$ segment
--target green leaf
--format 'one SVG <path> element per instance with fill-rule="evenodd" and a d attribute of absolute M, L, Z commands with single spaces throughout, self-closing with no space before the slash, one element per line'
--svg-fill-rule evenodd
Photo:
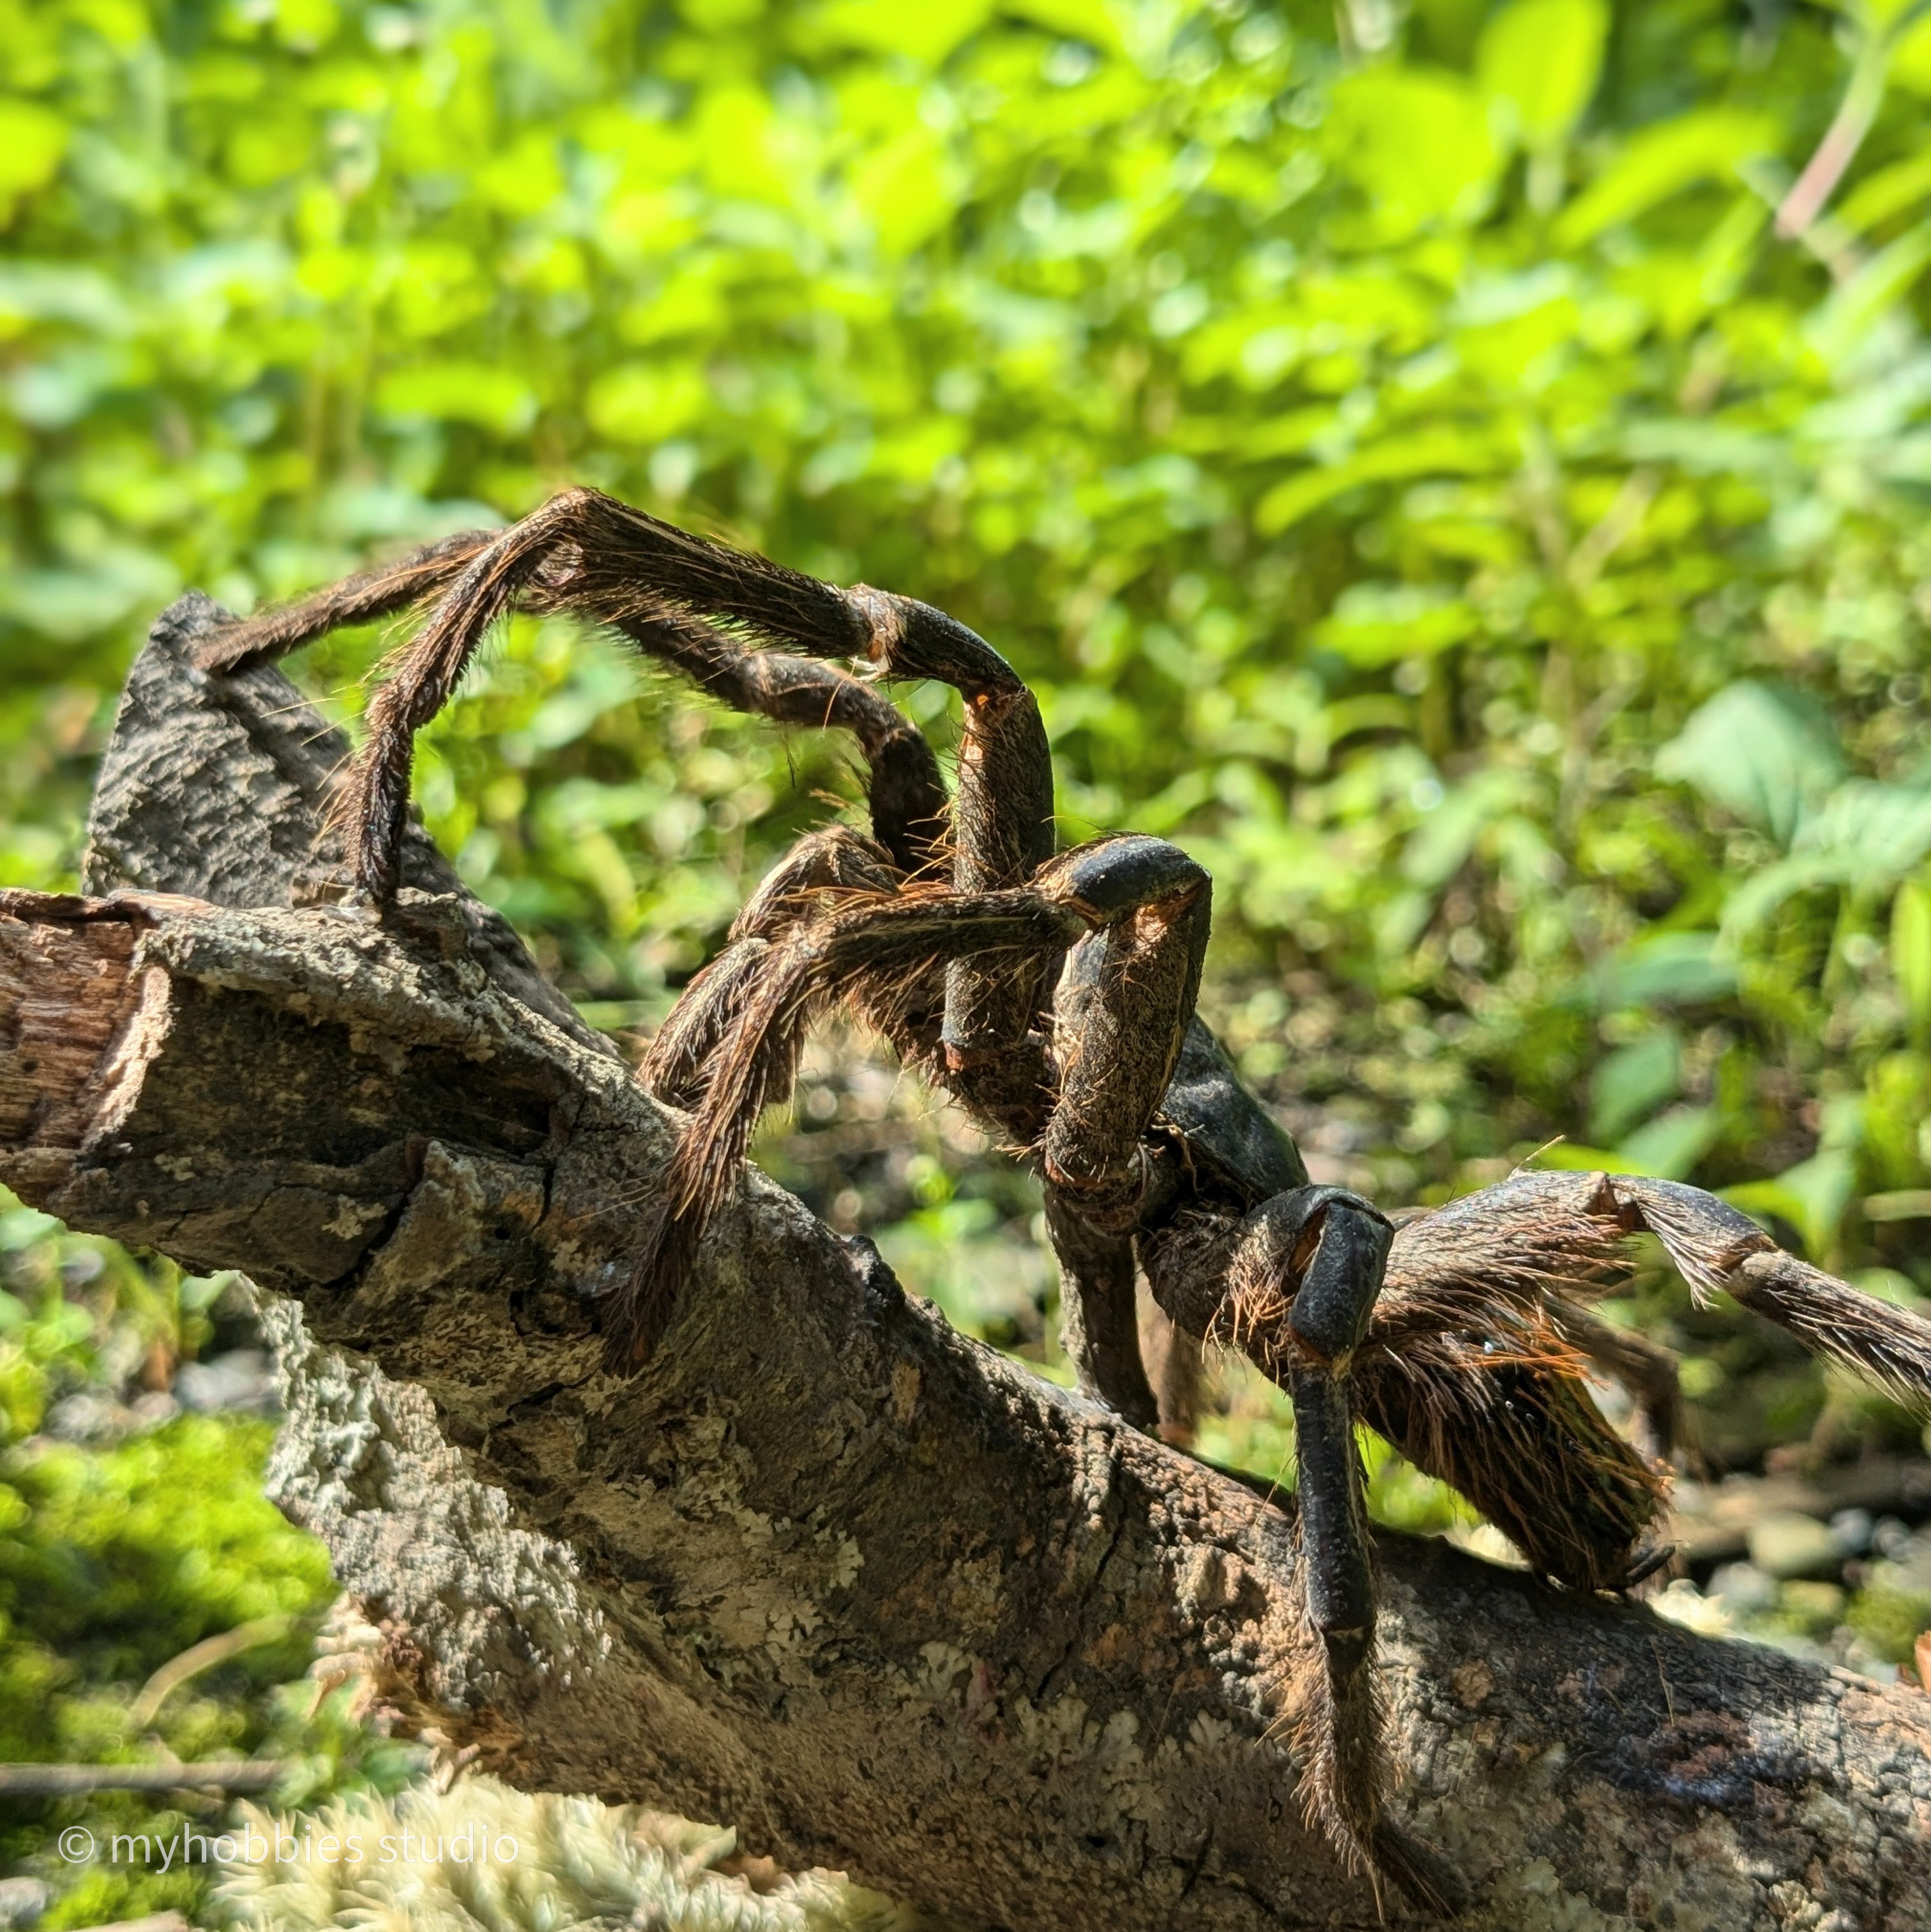
<path fill-rule="evenodd" d="M 1561 249 L 1577 248 L 1609 227 L 1631 220 L 1679 192 L 1704 180 L 1728 178 L 1746 160 L 1776 152 L 1779 141 L 1777 124 L 1767 116 L 1727 107 L 1701 109 L 1635 135 L 1557 221 L 1554 239 Z"/>
<path fill-rule="evenodd" d="M 1931 18 L 1924 19 L 1905 32 L 1892 52 L 1888 77 L 1899 86 L 1920 96 L 1931 96 Z"/>
<path fill-rule="evenodd" d="M 1499 466 L 1500 454 L 1493 442 L 1478 434 L 1449 428 L 1424 429 L 1377 443 L 1347 459 L 1296 474 L 1278 484 L 1262 498 L 1254 512 L 1256 526 L 1266 534 L 1278 534 L 1326 502 L 1360 484 L 1434 475 L 1485 473 Z"/>
<path fill-rule="evenodd" d="M 653 444 L 671 437 L 701 419 L 709 399 L 701 371 L 688 364 L 639 362 L 622 365 L 595 381 L 588 392 L 585 407 L 591 424 L 600 434 L 626 443 Z"/>
<path fill-rule="evenodd" d="M 1351 586 L 1338 600 L 1332 614 L 1315 626 L 1310 640 L 1318 647 L 1333 650 L 1358 667 L 1374 667 L 1409 658 L 1431 655 L 1467 638 L 1479 628 L 1479 619 L 1471 605 L 1440 586 L 1369 582 Z"/>
<path fill-rule="evenodd" d="M 1465 866 L 1484 832 L 1528 803 L 1530 789 L 1521 774 L 1494 769 L 1479 773 L 1447 794 L 1423 818 L 1403 850 L 1401 876 L 1409 882 L 1432 892 L 1446 884 Z M 1416 920 L 1417 926 L 1425 920 L 1428 907 L 1423 901 Z"/>
<path fill-rule="evenodd" d="M 1383 66 L 1363 69 L 1344 80 L 1335 89 L 1329 128 L 1343 168 L 1362 188 L 1379 220 L 1396 230 L 1409 230 L 1437 220 L 1460 223 L 1476 220 L 1486 210 L 1503 156 L 1479 94 L 1461 76 L 1433 70 Z"/>
<path fill-rule="evenodd" d="M 502 435 L 515 435 L 527 429 L 536 416 L 537 399 L 530 385 L 513 374 L 484 364 L 452 361 L 394 371 L 382 378 L 375 391 L 374 406 L 380 414 L 393 418 L 470 423 Z"/>
<path fill-rule="evenodd" d="M 1931 220 L 1909 229 L 1855 271 L 1818 310 L 1810 325 L 1809 334 L 1819 355 L 1827 364 L 1840 364 L 1862 345 L 1873 328 L 1897 306 L 1931 262 Z"/>
<path fill-rule="evenodd" d="M 1810 699 L 1786 688 L 1744 680 L 1727 687 L 1693 713 L 1680 734 L 1656 753 L 1655 769 L 1659 778 L 1691 784 L 1712 802 L 1788 847 L 1806 816 L 1820 806 L 1842 775 L 1842 754 L 1827 718 Z"/>
<path fill-rule="evenodd" d="M 1610 19 L 1605 0 L 1515 0 L 1492 17 L 1482 31 L 1476 54 L 1476 74 L 1482 89 L 1491 98 L 1506 103 L 1522 143 L 1533 150 L 1549 148 L 1564 140 L 1589 104 L 1597 86 Z"/>
<path fill-rule="evenodd" d="M 1722 1190 L 1723 1198 L 1747 1214 L 1783 1219 L 1796 1230 L 1808 1254 L 1815 1260 L 1827 1262 L 1834 1252 L 1844 1219 L 1855 1193 L 1855 1164 L 1848 1150 L 1828 1149 L 1785 1171 L 1773 1180 L 1746 1184 Z"/>
<path fill-rule="evenodd" d="M 1596 1141 L 1611 1143 L 1620 1141 L 1632 1126 L 1676 1096 L 1679 1090 L 1680 1041 L 1674 1030 L 1662 1028 L 1608 1054 L 1598 1064 L 1590 1084 L 1590 1132 Z"/>
<path fill-rule="evenodd" d="M 1847 877 L 1854 884 L 1889 883 L 1910 868 L 1931 848 L 1931 788 L 1852 778 L 1838 788 L 1800 827 L 1794 844 L 1796 851 L 1841 854 L 1851 868 Z"/>
<path fill-rule="evenodd" d="M 1623 1142 L 1618 1150 L 1634 1168 L 1658 1178 L 1680 1180 L 1688 1177 L 1719 1137 L 1723 1124 L 1719 1111 L 1712 1107 L 1677 1107 L 1669 1110 L 1629 1134 Z"/>
<path fill-rule="evenodd" d="M 1834 212 L 1836 224 L 1848 234 L 1861 234 L 1923 200 L 1931 192 L 1931 150 L 1896 161 L 1866 177 L 1846 196 Z"/>
<path fill-rule="evenodd" d="M 1724 910 L 1725 933 L 1739 935 L 1758 925 L 1787 898 L 1801 891 L 1832 885 L 1869 892 L 1886 891 L 1931 850 L 1931 790 L 1853 779 L 1840 786 L 1798 828 L 1789 856 L 1754 874 L 1736 888 Z"/>
<path fill-rule="evenodd" d="M 1610 1150 L 1577 1142 L 1561 1142 L 1539 1150 L 1532 1166 L 1569 1172 L 1602 1173 L 1658 1178 L 1637 1158 L 1621 1150 Z"/>
<path fill-rule="evenodd" d="M 991 0 L 920 0 L 917 6 L 905 6 L 898 0 L 828 0 L 803 16 L 797 29 L 803 44 L 856 47 L 879 53 L 902 55 L 923 65 L 937 65 L 982 26 L 992 13 Z"/>
<path fill-rule="evenodd" d="M 1725 998 L 1736 992 L 1737 983 L 1735 965 L 1718 952 L 1718 934 L 1708 932 L 1664 932 L 1624 948 L 1604 963 L 1596 974 L 1597 999 L 1603 1011 L 1701 1004 Z"/>
<path fill-rule="evenodd" d="M 1920 878 L 1908 881 L 1897 892 L 1893 908 L 1890 932 L 1890 956 L 1893 970 L 1908 1013 L 1917 1027 L 1931 1026 L 1931 884 Z"/>
<path fill-rule="evenodd" d="M 5 200 L 42 188 L 52 179 L 66 150 L 69 137 L 68 124 L 58 113 L 35 102 L 0 98 L 0 207 Z"/>

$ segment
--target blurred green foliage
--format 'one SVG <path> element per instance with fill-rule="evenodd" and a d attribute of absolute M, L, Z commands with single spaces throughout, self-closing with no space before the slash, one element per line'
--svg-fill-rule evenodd
<path fill-rule="evenodd" d="M 207 1312 L 224 1283 L 185 1277 L 164 1262 L 139 1266 L 113 1245 L 74 1235 L 0 1196 L 0 1759 L 9 1762 L 152 1762 L 158 1747 L 185 1762 L 258 1756 L 291 1762 L 282 1795 L 298 1800 L 399 1784 L 421 1754 L 372 1737 L 340 1696 L 323 1696 L 303 1678 L 318 1624 L 335 1594 L 323 1547 L 285 1521 L 260 1492 L 274 1424 L 254 1416 L 179 1413 L 164 1392 L 177 1364 L 206 1346 L 213 1331 Z M 104 1849 L 117 1832 L 170 1838 L 186 1825 L 206 1833 L 224 1808 L 200 1799 L 112 1792 L 45 1801 L 10 1800 L 0 1823 L 0 1870 L 38 1876 L 56 1894 L 45 1927 L 82 1926 L 204 1902 L 208 1884 L 202 1870 L 109 1858 L 67 1862 L 53 1850 L 59 1832 L 80 1826 Z M 140 1696 L 152 1675 L 196 1645 L 245 1625 L 256 1641 L 189 1676 L 149 1711 Z"/>

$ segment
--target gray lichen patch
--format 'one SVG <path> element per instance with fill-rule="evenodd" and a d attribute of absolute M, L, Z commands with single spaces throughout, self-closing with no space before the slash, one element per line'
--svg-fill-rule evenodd
<path fill-rule="evenodd" d="M 274 1349 L 278 1388 L 288 1416 L 269 1469 L 268 1492 L 284 1512 L 328 1542 L 339 1580 L 384 1622 L 407 1631 L 422 1660 L 424 1688 L 452 1713 L 473 1713 L 485 1706 L 512 1710 L 528 1696 L 531 1679 L 569 1684 L 595 1668 L 611 1652 L 604 1617 L 582 1582 L 580 1561 L 571 1546 L 515 1525 L 505 1494 L 476 1480 L 440 1432 L 430 1401 L 419 1388 L 390 1382 L 377 1367 L 323 1348 L 307 1335 L 297 1304 L 278 1298 L 266 1301 L 263 1323 Z"/>

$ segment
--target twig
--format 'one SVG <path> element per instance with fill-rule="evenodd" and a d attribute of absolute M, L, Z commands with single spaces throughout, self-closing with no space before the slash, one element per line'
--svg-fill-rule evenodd
<path fill-rule="evenodd" d="M 89 1928 L 86 1932 L 194 1932 L 191 1923 L 182 1913 L 171 1910 Z"/>
<path fill-rule="evenodd" d="M 295 1768 L 293 1760 L 230 1760 L 173 1765 L 107 1765 L 33 1763 L 0 1764 L 0 1798 L 50 1797 L 107 1790 L 153 1791 L 210 1788 L 236 1792 L 257 1792 L 269 1790 Z"/>
<path fill-rule="evenodd" d="M 250 1621 L 198 1642 L 160 1666 L 146 1682 L 131 1710 L 131 1719 L 136 1729 L 145 1730 L 152 1724 L 162 1705 L 176 1688 L 200 1672 L 262 1645 L 277 1641 L 287 1634 L 295 1621 L 289 1614 L 278 1614 Z"/>
<path fill-rule="evenodd" d="M 1803 235 L 1815 220 L 1851 164 L 1879 112 L 1885 93 L 1891 59 L 1905 34 L 1927 10 L 1923 0 L 1918 0 L 1880 31 L 1872 32 L 1857 56 L 1845 95 L 1824 136 L 1777 211 L 1775 226 L 1779 236 L 1788 240 Z"/>

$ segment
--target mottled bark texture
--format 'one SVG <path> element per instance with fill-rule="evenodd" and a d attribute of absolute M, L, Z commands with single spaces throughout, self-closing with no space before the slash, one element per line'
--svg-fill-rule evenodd
<path fill-rule="evenodd" d="M 620 1275 L 644 1226 L 674 1126 L 419 843 L 413 892 L 384 925 L 305 898 L 320 798 L 343 748 L 273 670 L 214 680 L 186 668 L 181 646 L 212 608 L 190 599 L 164 617 L 134 673 L 101 785 L 87 886 L 107 901 L 8 895 L 0 916 L 0 1178 L 71 1222 L 209 1268 L 242 1268 L 267 1288 L 290 1408 L 272 1483 L 389 1634 L 388 1666 L 424 1720 L 527 1786 L 595 1792 L 736 1822 L 750 1850 L 830 1866 L 972 1923 L 1015 1928 L 1369 1926 L 1376 1903 L 1301 1826 L 1273 1693 L 1293 1646 L 1292 1522 L 1281 1508 L 967 1340 L 901 1289 L 866 1244 L 842 1240 L 754 1172 L 715 1228 L 657 1358 L 632 1378 L 605 1372 L 587 1296 Z M 1641 1609 L 1564 1597 L 1434 1544 L 1383 1538 L 1383 1658 L 1414 1823 L 1458 1863 L 1485 1927 L 1901 1929 L 1931 1924 L 1931 1699 L 1663 1625 Z"/>

